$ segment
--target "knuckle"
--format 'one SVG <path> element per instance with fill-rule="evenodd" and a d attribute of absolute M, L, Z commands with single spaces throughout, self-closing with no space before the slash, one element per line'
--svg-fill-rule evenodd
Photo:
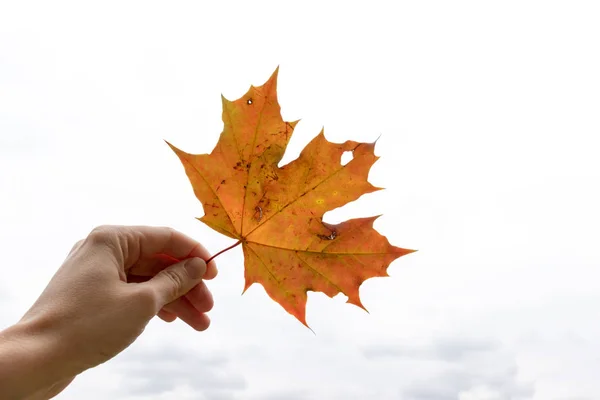
<path fill-rule="evenodd" d="M 176 231 L 175 229 L 169 226 L 159 225 L 155 226 L 152 226 L 151 229 L 157 232 L 161 232 L 161 233 L 165 232 L 169 234 L 170 235 L 174 234 Z"/>
<path fill-rule="evenodd" d="M 183 287 L 184 283 L 183 277 L 175 271 L 171 269 L 166 269 L 160 272 L 164 277 L 172 283 L 172 285 L 168 285 L 171 287 L 173 292 L 168 294 L 174 296 L 172 297 L 177 297 L 179 290 Z"/>
<path fill-rule="evenodd" d="M 117 236 L 117 231 L 116 227 L 109 225 L 102 225 L 94 228 L 89 234 L 86 240 L 94 244 L 102 244 L 104 245 L 114 243 Z"/>
<path fill-rule="evenodd" d="M 173 241 L 171 240 L 176 236 L 177 232 L 174 228 L 166 226 L 168 227 L 166 227 L 161 228 L 163 229 L 167 232 L 169 237 L 169 241 Z"/>
<path fill-rule="evenodd" d="M 127 254 L 129 240 L 127 240 L 128 230 L 126 227 L 113 225 L 102 225 L 93 229 L 85 240 L 86 244 L 91 246 L 108 248 L 118 259 L 122 264 Z"/>

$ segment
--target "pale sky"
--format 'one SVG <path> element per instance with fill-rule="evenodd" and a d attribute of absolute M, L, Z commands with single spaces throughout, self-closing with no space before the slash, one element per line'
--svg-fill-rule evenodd
<path fill-rule="evenodd" d="M 370 182 L 387 188 L 325 215 L 328 223 L 383 213 L 374 226 L 396 246 L 420 250 L 391 263 L 389 277 L 369 280 L 360 289 L 368 314 L 344 300 L 310 292 L 306 318 L 315 335 L 273 302 L 257 284 L 243 295 L 243 256 L 240 246 L 216 259 L 221 273 L 210 285 L 215 298 L 211 329 L 198 333 L 182 323 L 152 322 L 138 341 L 115 359 L 80 376 L 56 399 L 127 400 L 153 399 L 236 400 L 380 399 L 385 400 L 588 400 L 600 398 L 600 251 L 600 145 L 600 4 L 594 1 L 562 2 L 555 1 L 287 2 L 161 2 L 147 1 L 63 2 L 0 2 L 0 249 L 2 257 L 0 288 L 0 329 L 16 322 L 35 300 L 75 242 L 101 224 L 169 225 L 195 238 L 215 253 L 233 242 L 194 219 L 203 213 L 180 163 L 163 139 L 190 153 L 210 153 L 222 129 L 220 95 L 236 100 L 251 84 L 261 85 L 279 65 L 279 99 L 284 120 L 300 120 L 283 162 L 291 162 L 323 126 L 329 141 L 378 141 Z"/>

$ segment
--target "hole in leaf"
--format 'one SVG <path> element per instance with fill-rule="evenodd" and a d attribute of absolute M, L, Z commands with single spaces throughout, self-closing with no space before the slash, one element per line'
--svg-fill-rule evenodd
<path fill-rule="evenodd" d="M 249 105 L 253 104 L 253 102 L 252 98 L 250 98 L 247 100 L 247 104 Z"/>
<path fill-rule="evenodd" d="M 343 166 L 345 165 L 353 159 L 353 152 L 351 151 L 346 151 L 342 154 L 341 159 L 341 163 Z"/>

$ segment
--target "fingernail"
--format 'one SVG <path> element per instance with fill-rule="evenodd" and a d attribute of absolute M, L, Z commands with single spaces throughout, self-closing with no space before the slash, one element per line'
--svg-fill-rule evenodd
<path fill-rule="evenodd" d="M 206 271 L 206 264 L 204 260 L 196 257 L 186 260 L 184 267 L 190 278 L 194 280 L 199 279 L 203 277 Z"/>

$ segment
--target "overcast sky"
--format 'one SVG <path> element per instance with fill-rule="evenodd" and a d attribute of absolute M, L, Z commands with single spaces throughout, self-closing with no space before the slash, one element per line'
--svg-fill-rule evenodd
<path fill-rule="evenodd" d="M 186 232 L 215 253 L 233 242 L 194 219 L 203 214 L 181 165 L 163 139 L 190 153 L 210 153 L 222 129 L 220 95 L 236 100 L 252 84 L 261 86 L 279 64 L 279 99 L 284 120 L 300 120 L 283 162 L 292 161 L 323 126 L 329 141 L 372 141 L 379 137 L 370 182 L 387 188 L 325 215 L 328 223 L 383 213 L 374 226 L 395 245 L 420 251 L 393 262 L 388 277 L 369 280 L 360 289 L 368 314 L 344 300 L 310 292 L 306 317 L 316 336 L 274 302 L 255 284 L 243 295 L 243 255 L 239 247 L 217 258 L 221 275 L 210 285 L 216 300 L 210 330 L 198 334 L 182 323 L 152 322 L 139 341 L 115 359 L 82 375 L 57 399 L 126 400 L 152 399 L 237 400 L 387 399 L 412 400 L 587 400 L 600 398 L 600 251 L 600 143 L 600 6 L 597 2 L 520 1 L 320 2 L 162 2 L 144 1 L 62 2 L 0 2 L 0 264 L 0 329 L 14 323 L 32 304 L 74 243 L 99 224 L 167 225 Z"/>

